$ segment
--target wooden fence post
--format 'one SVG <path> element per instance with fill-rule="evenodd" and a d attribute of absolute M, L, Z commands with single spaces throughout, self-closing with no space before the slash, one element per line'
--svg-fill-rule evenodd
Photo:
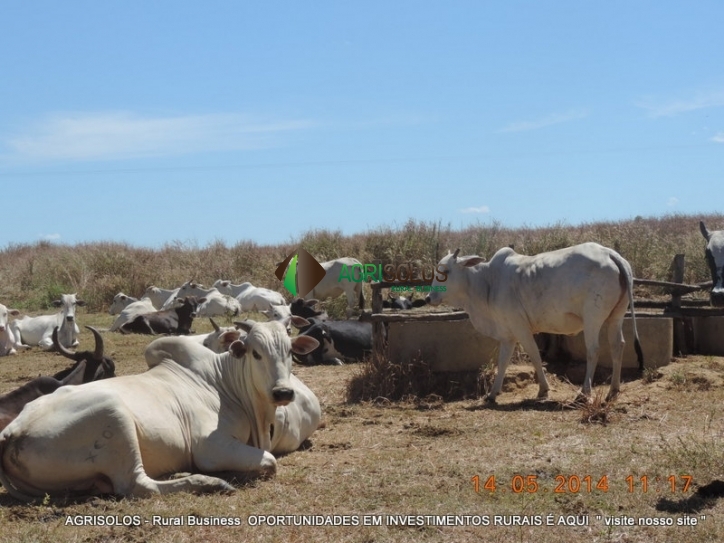
<path fill-rule="evenodd" d="M 692 351 L 691 346 L 693 346 L 693 325 L 690 318 L 682 316 L 673 318 L 674 338 L 674 353 L 681 356 L 685 356 Z M 672 262 L 671 268 L 671 280 L 675 283 L 683 283 L 685 266 L 685 254 L 676 254 Z M 675 314 L 681 310 L 682 304 L 681 297 L 683 292 L 679 290 L 673 290 L 671 294 L 671 308 Z"/>

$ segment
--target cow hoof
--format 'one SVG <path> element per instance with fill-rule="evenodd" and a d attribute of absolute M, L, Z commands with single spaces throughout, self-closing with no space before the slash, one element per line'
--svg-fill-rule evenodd
<path fill-rule="evenodd" d="M 550 390 L 542 390 L 544 391 L 539 391 L 537 398 L 539 400 L 544 400 L 548 399 L 549 391 Z"/>
<path fill-rule="evenodd" d="M 608 402 L 614 400 L 618 397 L 620 391 L 616 390 L 617 391 L 612 391 L 607 394 L 606 399 L 605 401 Z"/>
<path fill-rule="evenodd" d="M 484 402 L 488 404 L 495 404 L 496 402 L 496 397 L 489 394 L 484 397 Z"/>
<path fill-rule="evenodd" d="M 585 393 L 581 392 L 580 391 L 574 400 L 573 399 L 573 404 L 580 405 L 584 405 L 591 402 L 591 400 L 590 395 L 586 395 Z"/>

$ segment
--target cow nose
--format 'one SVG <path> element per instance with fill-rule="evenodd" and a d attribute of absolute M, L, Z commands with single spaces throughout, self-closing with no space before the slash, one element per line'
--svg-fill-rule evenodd
<path fill-rule="evenodd" d="M 429 296 L 428 294 L 425 298 L 425 300 L 426 304 L 430 304 L 431 300 L 430 294 Z"/>
<path fill-rule="evenodd" d="M 72 322 L 74 321 L 74 317 L 70 315 L 65 317 L 67 322 Z"/>
<path fill-rule="evenodd" d="M 289 388 L 275 388 L 272 392 L 273 400 L 274 398 L 275 403 L 288 403 L 294 400 L 294 390 Z"/>
<path fill-rule="evenodd" d="M 718 290 L 716 291 L 712 291 L 710 297 L 711 305 L 718 307 L 724 306 L 724 290 Z"/>
<path fill-rule="evenodd" d="M 0 325 L 0 332 L 4 332 L 5 331 L 5 327 L 4 325 Z"/>

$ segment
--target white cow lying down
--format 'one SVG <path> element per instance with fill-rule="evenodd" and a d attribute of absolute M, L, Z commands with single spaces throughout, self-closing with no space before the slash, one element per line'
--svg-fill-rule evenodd
<path fill-rule="evenodd" d="M 10 494 L 19 499 L 29 501 L 43 496 L 70 492 L 87 494 L 110 493 L 126 496 L 144 496 L 182 491 L 213 491 L 234 489 L 222 479 L 201 473 L 230 472 L 240 474 L 267 475 L 275 473 L 276 461 L 270 451 L 293 450 L 309 435 L 299 435 L 293 444 L 289 435 L 299 426 L 295 411 L 287 409 L 281 418 L 277 409 L 294 404 L 296 392 L 290 380 L 292 353 L 308 353 L 319 344 L 303 336 L 290 339 L 282 322 L 254 323 L 243 341 L 234 342 L 227 353 L 217 354 L 184 338 L 166 337 L 155 340 L 146 349 L 145 356 L 150 369 L 144 373 L 89 383 L 82 386 L 64 387 L 27 405 L 20 415 L 0 433 L 0 481 Z M 198 472 L 178 479 L 165 481 L 156 480 L 161 475 L 188 471 Z"/>
<path fill-rule="evenodd" d="M 275 437 L 278 433 L 279 441 L 273 447 L 271 452 L 277 453 L 291 452 L 299 448 L 302 442 L 318 428 L 321 422 L 321 407 L 315 394 L 295 375 L 291 373 L 290 380 L 295 393 L 295 400 L 286 406 L 277 408 L 274 429 Z M 193 336 L 184 336 L 185 340 L 200 343 L 208 349 L 217 353 L 224 353 L 233 342 L 245 338 L 247 333 L 254 321 L 239 322 L 236 327 L 219 327 L 213 319 L 209 319 L 214 327 L 214 332 Z M 289 322 L 297 327 L 310 325 L 309 321 L 291 315 L 288 320 L 282 322 L 289 333 Z"/>

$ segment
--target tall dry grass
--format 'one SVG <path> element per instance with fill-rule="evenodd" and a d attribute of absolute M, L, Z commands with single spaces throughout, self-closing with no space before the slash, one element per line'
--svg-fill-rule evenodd
<path fill-rule="evenodd" d="M 362 234 L 343 236 L 340 231 L 314 230 L 306 233 L 293 243 L 265 247 L 248 240 L 229 247 L 219 240 L 202 247 L 174 242 L 157 249 L 138 248 L 122 243 L 97 242 L 72 245 L 55 244 L 44 241 L 33 244 L 12 244 L 0 251 L 0 303 L 26 310 L 44 310 L 62 292 L 78 292 L 89 304 L 89 311 L 105 311 L 114 295 L 120 291 L 139 297 L 150 284 L 171 289 L 190 279 L 209 285 L 219 278 L 231 279 L 236 282 L 249 281 L 258 286 L 282 290 L 274 274 L 277 263 L 296 247 L 303 247 L 321 261 L 350 255 L 364 262 L 377 263 L 417 261 L 423 264 L 433 264 L 450 250 L 460 247 L 462 254 L 477 254 L 489 258 L 500 247 L 512 245 L 518 253 L 531 254 L 557 249 L 586 241 L 594 241 L 617 250 L 633 265 L 635 277 L 666 280 L 674 253 L 687 254 L 685 283 L 706 282 L 710 277 L 704 258 L 704 241 L 699 231 L 699 220 L 705 220 L 710 229 L 724 227 L 724 214 L 703 216 L 671 215 L 657 218 L 637 218 L 627 221 L 583 224 L 572 226 L 561 223 L 541 228 L 505 228 L 499 222 L 454 231 L 449 225 L 410 220 L 400 228 L 382 226 Z"/>

